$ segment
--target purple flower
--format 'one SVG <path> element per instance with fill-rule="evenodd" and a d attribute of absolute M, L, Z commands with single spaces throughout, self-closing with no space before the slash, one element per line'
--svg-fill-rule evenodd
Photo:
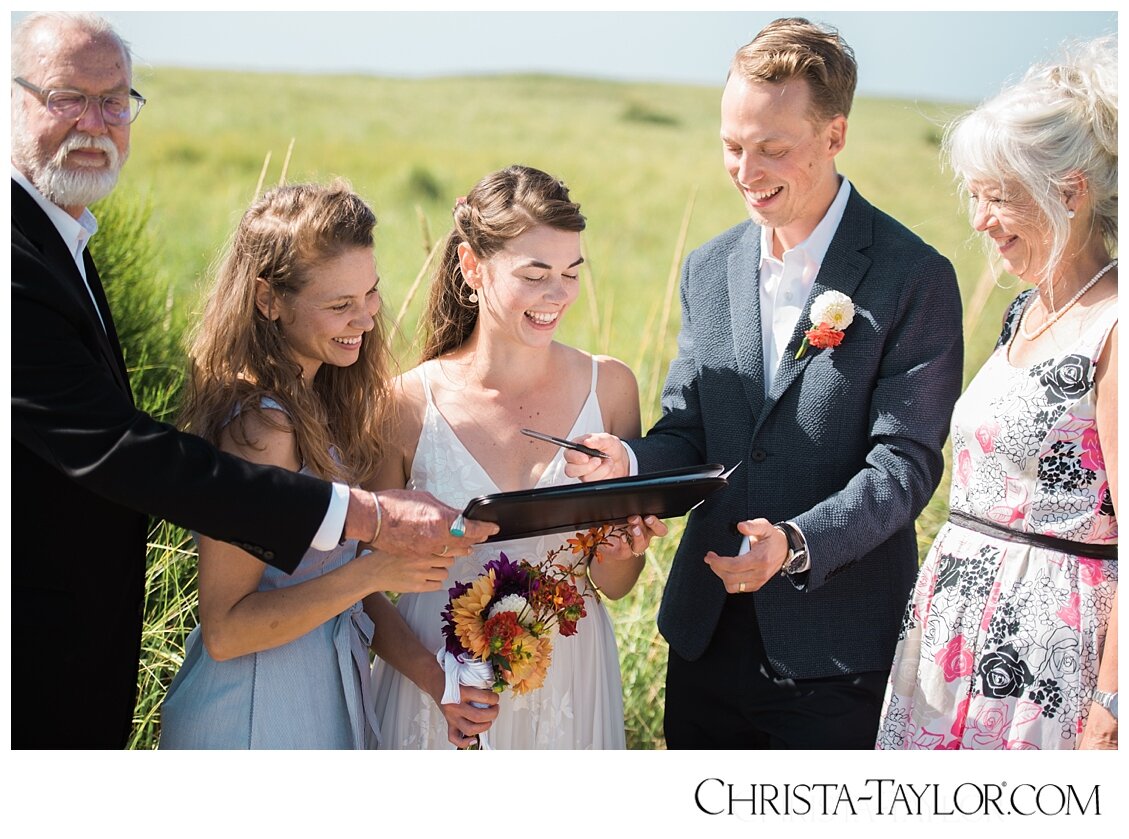
<path fill-rule="evenodd" d="M 527 569 L 521 565 L 510 561 L 504 552 L 500 552 L 499 559 L 488 562 L 484 568 L 484 573 L 488 573 L 493 569 L 495 576 L 495 593 L 492 603 L 510 594 L 519 594 L 525 596 L 529 590 L 530 575 Z"/>

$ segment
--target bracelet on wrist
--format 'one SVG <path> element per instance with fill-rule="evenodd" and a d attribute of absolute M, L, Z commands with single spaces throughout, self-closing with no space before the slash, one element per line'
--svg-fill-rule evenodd
<path fill-rule="evenodd" d="M 377 494 L 374 492 L 370 492 L 375 506 L 377 520 L 375 530 L 373 536 L 368 542 L 374 546 L 380 534 L 382 527 L 382 509 Z"/>

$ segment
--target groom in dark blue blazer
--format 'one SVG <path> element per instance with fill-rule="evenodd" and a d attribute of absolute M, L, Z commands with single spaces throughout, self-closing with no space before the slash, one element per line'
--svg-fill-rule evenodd
<path fill-rule="evenodd" d="M 943 466 L 942 449 L 962 376 L 961 303 L 951 263 L 895 220 L 873 207 L 836 171 L 835 156 L 843 149 L 856 79 L 854 54 L 835 31 L 795 18 L 774 21 L 736 54 L 723 95 L 721 135 L 726 166 L 752 217 L 694 251 L 684 264 L 681 283 L 682 327 L 663 394 L 663 416 L 645 438 L 621 446 L 605 435 L 584 438 L 613 456 L 603 463 L 569 452 L 570 472 L 591 481 L 636 469 L 643 472 L 699 463 L 743 464 L 724 489 L 692 512 L 673 562 L 657 622 L 670 647 L 664 720 L 668 748 L 872 748 L 899 624 L 918 565 L 914 521 L 940 482 Z"/>

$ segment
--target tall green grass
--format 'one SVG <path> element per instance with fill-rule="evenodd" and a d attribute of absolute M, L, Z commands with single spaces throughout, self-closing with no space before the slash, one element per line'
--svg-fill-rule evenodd
<path fill-rule="evenodd" d="M 92 244 L 116 315 L 139 404 L 161 418 L 172 418 L 182 377 L 184 326 L 199 316 L 204 275 L 260 185 L 344 176 L 378 211 L 377 249 L 387 316 L 401 323 L 390 344 L 402 368 L 415 364 L 414 334 L 435 247 L 449 228 L 452 203 L 486 172 L 518 161 L 540 167 L 565 179 L 588 218 L 581 297 L 561 327 L 560 340 L 617 357 L 632 365 L 640 382 L 645 426 L 659 416 L 658 392 L 673 354 L 679 316 L 676 294 L 679 263 L 689 250 L 746 217 L 722 167 L 717 129 L 720 88 L 607 82 L 538 76 L 405 80 L 350 76 L 306 76 L 149 69 L 135 81 L 151 102 L 133 129 L 133 152 L 117 195 L 96 209 L 103 228 Z M 996 288 L 937 156 L 941 125 L 960 108 L 889 100 L 857 100 L 840 166 L 864 196 L 920 234 L 955 263 L 966 305 L 966 381 L 991 351 L 1003 307 L 1014 292 Z M 151 532 L 143 657 L 133 747 L 152 747 L 159 736 L 159 703 L 182 658 L 184 637 L 195 623 L 195 554 L 183 530 L 159 524 Z M 639 583 L 626 598 L 609 604 L 620 648 L 629 748 L 662 748 L 661 721 L 667 648 L 654 627 L 658 604 L 683 522 L 675 521 L 670 536 L 654 543 Z M 946 514 L 947 476 L 917 525 L 923 553 Z"/>

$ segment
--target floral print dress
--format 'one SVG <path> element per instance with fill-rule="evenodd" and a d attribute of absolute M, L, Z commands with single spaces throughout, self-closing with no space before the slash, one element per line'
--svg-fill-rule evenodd
<path fill-rule="evenodd" d="M 1116 319 L 1116 299 L 1099 314 L 1096 327 L 1056 356 L 1025 368 L 1011 366 L 1007 351 L 1032 290 L 1011 303 L 997 347 L 955 406 L 951 433 L 954 457 L 950 510 L 990 525 L 974 529 L 949 521 L 941 529 L 921 569 L 905 615 L 885 700 L 877 745 L 881 749 L 1072 749 L 1084 728 L 1117 584 L 1117 559 L 1097 559 L 978 532 L 994 527 L 1096 545 L 1117 544 L 1117 528 L 1095 416 L 1094 384 L 1097 360 Z"/>

